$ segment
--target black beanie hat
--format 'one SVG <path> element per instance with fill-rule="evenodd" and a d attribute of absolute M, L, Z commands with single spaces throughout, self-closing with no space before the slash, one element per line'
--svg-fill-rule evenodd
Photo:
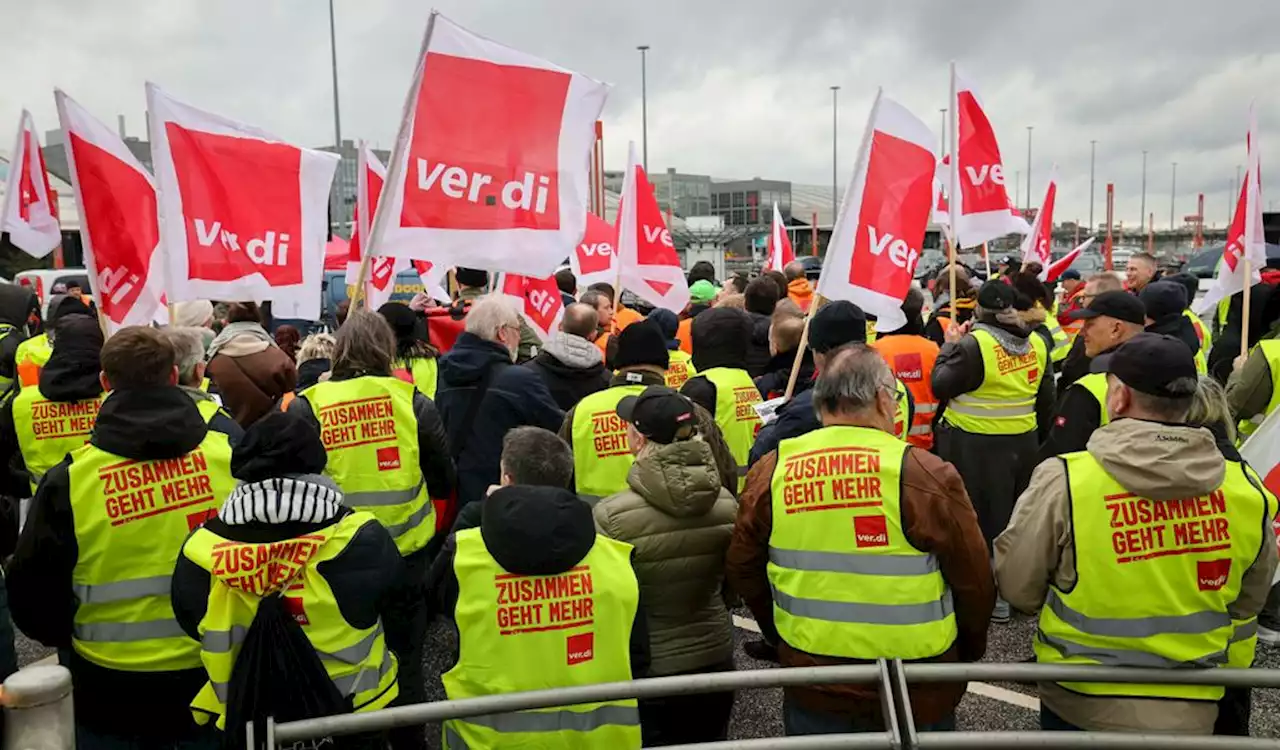
<path fill-rule="evenodd" d="M 644 320 L 630 325 L 617 335 L 617 351 L 613 361 L 615 369 L 644 365 L 658 367 L 664 370 L 669 366 L 669 356 L 665 337 L 655 322 Z"/>
<path fill-rule="evenodd" d="M 384 318 L 391 328 L 398 342 L 413 339 L 416 335 L 419 318 L 407 305 L 399 302 L 388 302 L 380 307 L 377 312 Z"/>
<path fill-rule="evenodd" d="M 319 433 L 313 425 L 303 418 L 287 412 L 271 411 L 249 427 L 233 450 L 231 460 L 231 473 L 235 478 L 244 482 L 255 482 L 273 478 L 303 474 L 321 474 L 327 463 L 327 455 Z"/>
<path fill-rule="evenodd" d="M 1000 311 L 1014 307 L 1017 302 L 1017 292 L 1011 285 L 999 280 L 992 280 L 983 284 L 977 295 L 977 303 L 980 307 L 994 311 Z"/>
<path fill-rule="evenodd" d="M 488 285 L 489 277 L 487 271 L 476 269 L 461 267 L 457 267 L 455 273 L 455 278 L 458 284 L 470 287 L 482 287 Z"/>

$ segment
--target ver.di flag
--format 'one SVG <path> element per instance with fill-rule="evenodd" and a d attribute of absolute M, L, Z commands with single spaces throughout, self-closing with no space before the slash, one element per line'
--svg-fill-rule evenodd
<path fill-rule="evenodd" d="M 61 233 L 57 217 L 56 196 L 50 187 L 31 113 L 22 110 L 16 142 L 11 154 L 3 209 L 0 213 L 0 231 L 8 233 L 12 244 L 33 257 L 44 258 L 61 243 Z"/>
<path fill-rule="evenodd" d="M 570 265 L 580 288 L 584 288 L 596 283 L 604 282 L 612 285 L 617 281 L 616 258 L 617 226 L 610 224 L 595 214 L 587 213 L 586 232 L 570 257 Z"/>
<path fill-rule="evenodd" d="M 1260 172 L 1260 153 L 1255 109 L 1251 104 L 1249 118 L 1249 128 L 1246 141 L 1248 166 L 1243 180 L 1232 221 L 1228 227 L 1225 247 L 1215 278 L 1203 297 L 1193 307 L 1193 313 L 1202 315 L 1212 309 L 1223 299 L 1240 292 L 1260 281 L 1260 271 L 1266 264 L 1266 253 L 1262 214 L 1262 190 Z M 1250 269 L 1248 282 L 1245 278 L 1246 264 Z"/>
<path fill-rule="evenodd" d="M 1244 443 L 1239 450 L 1241 456 L 1263 481 L 1264 486 L 1274 494 L 1280 494 L 1280 409 L 1273 409 L 1256 430 Z M 1273 526 L 1278 533 L 1277 545 L 1280 549 L 1280 516 L 1273 520 Z M 1280 582 L 1280 569 L 1277 570 L 1272 583 Z"/>
<path fill-rule="evenodd" d="M 951 222 L 952 232 L 958 247 L 973 247 L 1010 234 L 1026 234 L 1031 230 L 1027 223 L 1017 212 L 1007 192 L 1003 163 L 994 130 L 974 87 L 957 73 L 953 63 L 951 67 L 952 83 L 952 117 L 958 117 L 958 137 L 952 145 L 953 152 L 948 161 L 957 168 L 949 178 L 947 194 L 953 218 Z"/>
<path fill-rule="evenodd" d="M 932 150 L 937 138 L 922 121 L 904 107 L 878 93 L 856 158 L 854 171 L 839 211 L 816 292 L 830 299 L 847 300 L 878 317 L 877 328 L 887 331 L 901 327 L 906 321 L 900 306 L 911 284 L 936 197 L 934 189 L 936 157 Z"/>
<path fill-rule="evenodd" d="M 162 299 L 166 262 L 160 249 L 156 190 L 152 178 L 115 131 L 98 120 L 62 91 L 54 91 L 60 125 L 65 135 L 67 162 L 80 217 L 80 235 L 94 298 L 111 331 L 130 325 L 146 325 L 158 318 L 168 318 Z"/>
<path fill-rule="evenodd" d="M 386 168 L 362 139 L 358 146 L 356 203 L 347 274 L 348 281 L 354 284 L 360 276 L 360 267 L 364 259 L 363 253 L 370 230 L 371 218 L 375 213 L 386 177 Z M 410 260 L 384 256 L 369 259 L 369 265 L 364 280 L 365 309 L 376 310 L 389 301 L 394 292 L 396 276 L 411 265 Z"/>
<path fill-rule="evenodd" d="M 1091 236 L 1060 259 L 1047 266 L 1041 274 L 1041 280 L 1047 283 L 1055 281 L 1071 266 L 1080 255 L 1094 243 L 1096 238 Z"/>
<path fill-rule="evenodd" d="M 595 141 L 595 125 L 609 90 L 605 84 L 473 34 L 436 12 L 431 13 L 388 171 L 388 189 L 374 220 L 367 253 L 421 259 L 445 266 L 456 265 L 544 277 L 551 275 L 583 237 L 590 190 L 587 168 Z"/>
<path fill-rule="evenodd" d="M 508 298 L 542 340 L 548 339 L 558 327 L 564 312 L 564 304 L 554 276 L 541 279 L 537 279 L 513 273 L 504 273 L 496 286 L 502 295 Z"/>
<path fill-rule="evenodd" d="M 149 82 L 147 89 L 152 156 L 159 197 L 162 248 L 168 258 L 168 301 L 211 299 L 234 301 L 271 301 L 277 317 L 318 319 L 330 188 L 339 155 L 296 147 L 262 130 L 183 104 Z"/>
<path fill-rule="evenodd" d="M 678 314 L 688 305 L 690 298 L 687 281 L 675 250 L 673 239 L 666 225 L 653 188 L 637 157 L 635 142 L 629 143 L 629 160 L 619 204 L 617 221 L 618 231 L 617 251 L 622 285 L 653 306 L 667 309 Z"/>
<path fill-rule="evenodd" d="M 776 201 L 773 205 L 773 219 L 766 250 L 766 260 L 763 270 L 773 270 L 782 271 L 785 266 L 795 260 L 795 255 Z"/>
<path fill-rule="evenodd" d="M 1044 198 L 1030 231 L 1024 239 L 1022 247 L 1024 263 L 1037 262 L 1046 270 L 1051 265 L 1053 217 L 1057 188 L 1057 166 L 1052 167 Z"/>

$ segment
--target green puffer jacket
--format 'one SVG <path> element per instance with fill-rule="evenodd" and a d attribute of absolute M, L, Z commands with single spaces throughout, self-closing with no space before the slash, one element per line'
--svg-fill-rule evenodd
<path fill-rule="evenodd" d="M 736 515 L 737 502 L 721 483 L 710 445 L 696 438 L 665 445 L 650 443 L 642 449 L 628 475 L 629 489 L 602 500 L 594 507 L 595 522 L 605 536 L 635 545 L 634 564 L 647 617 L 652 659 L 650 675 L 657 676 L 693 671 L 730 661 L 733 649 L 731 618 L 722 596 L 726 555 Z"/>

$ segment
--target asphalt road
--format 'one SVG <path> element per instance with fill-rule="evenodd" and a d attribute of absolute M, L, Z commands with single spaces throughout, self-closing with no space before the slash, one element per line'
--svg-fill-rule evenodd
<path fill-rule="evenodd" d="M 1035 686 L 1000 683 L 991 689 L 973 684 L 958 709 L 957 724 L 961 731 L 1035 730 L 1039 727 L 1038 712 L 1026 698 L 1008 695 L 1007 690 L 1035 699 Z M 781 689 L 740 691 L 735 704 L 729 738 L 736 739 L 777 737 L 782 735 Z M 1032 658 L 1031 641 L 1035 626 L 1035 619 L 1016 615 L 1010 624 L 991 626 L 985 662 L 1016 662 Z M 439 677 L 452 650 L 453 635 L 450 628 L 442 622 L 434 622 L 429 631 L 424 665 L 428 680 L 428 700 L 443 700 L 445 696 Z M 1280 738 L 1280 690 L 1254 691 L 1251 727 L 1254 737 Z M 739 669 L 765 669 L 776 665 L 751 659 L 742 650 L 743 643 L 758 636 L 750 630 L 739 626 L 735 631 L 735 660 Z M 26 665 L 53 653 L 19 634 L 17 644 L 20 664 Z M 1280 669 L 1280 649 L 1263 645 L 1259 649 L 1257 666 Z M 427 731 L 429 747 L 439 748 L 439 726 L 432 726 Z M 978 692 L 995 693 L 999 698 L 988 697 Z M 744 609 L 736 613 L 741 618 L 748 616 Z M 750 620 L 739 619 L 740 623 L 751 626 Z"/>

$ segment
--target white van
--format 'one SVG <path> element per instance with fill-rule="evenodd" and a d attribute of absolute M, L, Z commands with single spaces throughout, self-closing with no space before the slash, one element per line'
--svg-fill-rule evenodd
<path fill-rule="evenodd" d="M 88 271 L 83 268 L 65 268 L 63 269 L 39 269 L 20 272 L 14 278 L 13 283 L 30 288 L 36 295 L 42 307 L 46 306 L 53 293 L 54 286 L 60 284 L 64 285 L 72 283 L 79 285 L 83 294 L 88 295 L 91 291 L 89 284 Z"/>

